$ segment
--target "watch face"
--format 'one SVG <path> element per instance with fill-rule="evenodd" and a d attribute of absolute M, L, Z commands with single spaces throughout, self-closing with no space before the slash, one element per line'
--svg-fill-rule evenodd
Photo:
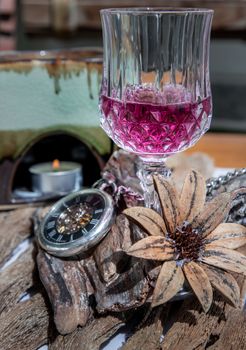
<path fill-rule="evenodd" d="M 67 196 L 56 203 L 51 209 L 42 222 L 38 235 L 38 240 L 41 246 L 50 253 L 59 256 L 72 256 L 88 250 L 99 242 L 104 237 L 111 227 L 114 217 L 114 208 L 112 198 L 106 192 L 96 189 L 87 189 Z"/>

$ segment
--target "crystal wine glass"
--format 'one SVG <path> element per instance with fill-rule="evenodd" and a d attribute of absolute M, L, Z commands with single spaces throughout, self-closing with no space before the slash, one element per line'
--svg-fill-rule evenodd
<path fill-rule="evenodd" d="M 169 171 L 165 165 L 165 159 L 169 156 L 186 149 L 195 144 L 198 140 L 209 128 L 212 114 L 212 106 L 209 71 L 209 55 L 211 26 L 213 11 L 208 9 L 164 8 L 133 8 L 119 9 L 101 9 L 104 49 L 104 66 L 100 100 L 101 120 L 102 127 L 118 146 L 127 151 L 137 154 L 140 160 L 138 174 L 144 191 L 145 203 L 150 208 L 154 205 L 152 173 L 156 172 L 168 176 Z"/>

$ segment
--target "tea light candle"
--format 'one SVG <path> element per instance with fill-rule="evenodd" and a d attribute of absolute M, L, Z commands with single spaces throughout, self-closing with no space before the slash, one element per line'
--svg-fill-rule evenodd
<path fill-rule="evenodd" d="M 79 163 L 63 161 L 59 162 L 58 160 L 54 160 L 56 161 L 45 163 L 41 163 L 34 165 L 29 168 L 32 178 L 32 191 L 39 192 L 45 194 L 49 193 L 56 194 L 65 194 L 76 191 L 80 189 L 82 184 L 82 175 L 81 173 L 82 167 Z"/>

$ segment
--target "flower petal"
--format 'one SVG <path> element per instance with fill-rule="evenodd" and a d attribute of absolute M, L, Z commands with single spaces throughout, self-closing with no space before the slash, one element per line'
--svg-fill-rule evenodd
<path fill-rule="evenodd" d="M 158 194 L 162 210 L 165 223 L 168 231 L 170 232 L 174 232 L 178 221 L 179 221 L 179 204 L 177 199 L 178 197 L 176 190 L 168 181 L 164 180 L 161 176 L 157 175 L 154 175 L 153 178 L 155 188 Z"/>
<path fill-rule="evenodd" d="M 198 216 L 194 219 L 192 224 L 193 228 L 200 229 L 204 238 L 217 227 L 227 216 L 230 209 L 231 203 L 231 193 L 221 193 L 216 197 L 205 205 L 203 213 L 198 214 Z"/>
<path fill-rule="evenodd" d="M 222 223 L 213 231 L 208 235 L 204 241 L 205 244 L 214 243 L 212 244 L 217 245 L 223 247 L 232 249 L 236 249 L 246 244 L 246 227 L 243 226 L 239 224 L 233 223 Z"/>
<path fill-rule="evenodd" d="M 157 306 L 166 302 L 176 295 L 182 287 L 184 283 L 184 276 L 181 267 L 177 265 L 175 261 L 168 261 L 164 262 L 157 280 L 155 288 L 153 293 L 153 297 L 151 306 L 153 307 Z"/>
<path fill-rule="evenodd" d="M 187 221 L 192 222 L 195 216 L 196 216 L 200 213 L 204 206 L 206 197 L 206 183 L 204 177 L 197 172 L 192 169 L 187 175 L 184 182 L 180 198 L 180 220 L 179 224 L 182 224 L 183 221 Z"/>
<path fill-rule="evenodd" d="M 160 236 L 165 234 L 166 230 L 166 228 L 165 223 L 163 219 L 158 213 L 151 209 L 142 207 L 132 207 L 123 211 L 124 214 L 130 219 L 131 219 L 141 226 L 144 230 L 146 230 L 148 234 Z"/>
<path fill-rule="evenodd" d="M 238 284 L 234 277 L 230 274 L 220 269 L 210 266 L 206 266 L 205 264 L 201 264 L 203 269 L 207 275 L 213 287 L 216 289 L 227 299 L 236 307 L 238 307 L 240 302 L 240 289 Z"/>
<path fill-rule="evenodd" d="M 197 297 L 203 308 L 204 312 L 208 312 L 212 303 L 213 298 L 213 294 L 212 287 L 208 278 L 208 277 L 202 267 L 197 264 L 198 263 L 193 262 L 189 262 L 183 266 L 183 269 L 186 277 L 193 291 Z"/>
<path fill-rule="evenodd" d="M 201 260 L 207 264 L 221 268 L 221 269 L 243 274 L 246 275 L 246 256 L 236 251 L 229 249 L 217 246 L 212 244 L 208 244 L 207 246 L 206 244 Z"/>
<path fill-rule="evenodd" d="M 126 253 L 129 255 L 146 259 L 159 260 L 163 261 L 172 259 L 174 256 L 174 250 L 171 245 L 164 237 L 158 236 L 149 236 L 136 242 L 133 246 L 128 249 Z"/>

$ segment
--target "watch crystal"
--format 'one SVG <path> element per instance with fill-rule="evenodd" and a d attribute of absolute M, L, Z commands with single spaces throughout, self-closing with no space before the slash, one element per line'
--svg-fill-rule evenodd
<path fill-rule="evenodd" d="M 56 228 L 58 233 L 66 235 L 76 232 L 83 228 L 89 223 L 93 216 L 93 208 L 89 205 L 86 203 L 80 203 L 78 204 L 72 205 L 71 207 L 67 207 L 67 209 L 61 213 L 57 221 Z"/>

